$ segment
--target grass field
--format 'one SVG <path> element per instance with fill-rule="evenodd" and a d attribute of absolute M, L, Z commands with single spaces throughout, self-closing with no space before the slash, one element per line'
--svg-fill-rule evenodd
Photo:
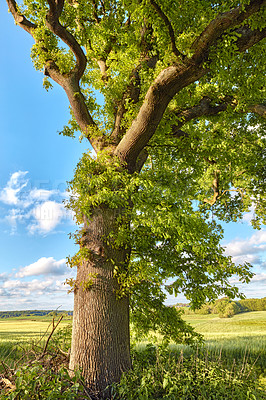
<path fill-rule="evenodd" d="M 235 315 L 231 318 L 220 318 L 216 315 L 211 314 L 207 315 L 184 315 L 183 318 L 193 326 L 199 333 L 203 334 L 206 339 L 219 338 L 234 338 L 240 336 L 257 336 L 266 335 L 266 311 L 255 311 Z"/>
<path fill-rule="evenodd" d="M 127 392 L 126 399 L 153 399 L 158 390 L 164 393 L 160 399 L 166 399 L 181 398 L 180 394 L 185 387 L 192 393 L 186 399 L 198 398 L 193 391 L 206 392 L 204 399 L 246 399 L 266 400 L 264 396 L 266 383 L 265 373 L 266 369 L 266 312 L 250 312 L 236 315 L 229 319 L 220 318 L 216 315 L 185 315 L 184 319 L 205 337 L 205 344 L 195 349 L 182 345 L 170 344 L 167 355 L 157 355 L 153 352 L 153 348 L 145 345 L 153 340 L 160 344 L 160 337 L 156 334 L 150 336 L 147 341 L 140 342 L 135 336 L 134 341 L 138 344 L 133 347 L 134 370 L 121 384 L 120 390 Z M 52 316 L 47 316 L 0 319 L 0 373 L 5 374 L 6 366 L 16 367 L 18 361 L 31 340 L 35 342 L 45 339 L 51 330 Z M 35 384 L 35 378 L 30 376 L 26 378 L 23 374 L 25 381 L 25 387 Z M 63 328 L 71 323 L 71 317 L 65 317 L 59 327 Z M 175 387 L 179 397 L 173 397 L 170 393 Z M 68 333 L 68 340 L 64 339 L 67 347 L 62 350 L 67 351 L 70 342 Z M 182 363 L 182 372 L 176 371 Z M 147 397 L 141 397 L 143 389 Z M 252 386 L 259 385 L 257 390 Z M 159 390 L 155 384 L 160 384 Z M 181 387 L 181 392 L 176 388 Z M 165 397 L 168 392 L 169 397 Z M 134 393 L 134 397 L 129 397 Z M 148 389 L 151 393 L 147 394 Z"/>

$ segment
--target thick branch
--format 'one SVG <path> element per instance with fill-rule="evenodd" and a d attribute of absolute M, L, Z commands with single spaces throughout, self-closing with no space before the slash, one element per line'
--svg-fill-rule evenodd
<path fill-rule="evenodd" d="M 97 138 L 93 138 L 92 135 L 98 129 L 87 108 L 83 94 L 81 92 L 79 85 L 79 80 L 84 72 L 86 65 L 86 58 L 81 48 L 75 39 L 59 22 L 59 18 L 62 12 L 64 4 L 64 0 L 48 0 L 49 6 L 50 8 L 47 14 L 47 25 L 50 30 L 67 44 L 76 56 L 77 63 L 73 74 L 63 75 L 56 64 L 53 60 L 48 60 L 45 67 L 44 74 L 50 77 L 64 89 L 67 95 L 75 117 L 78 124 L 85 135 L 90 141 L 96 151 L 102 148 L 103 144 L 103 139 Z M 36 27 L 36 25 L 27 20 L 24 16 L 19 13 L 17 7 L 15 0 L 7 0 L 8 6 L 17 24 L 33 36 L 33 31 Z M 43 51 L 48 53 L 47 49 L 43 46 Z"/>
<path fill-rule="evenodd" d="M 266 106 L 261 104 L 254 104 L 256 105 L 252 105 L 247 108 L 252 112 L 257 114 L 264 118 L 266 118 Z"/>
<path fill-rule="evenodd" d="M 123 162 L 127 163 L 129 169 L 134 169 L 136 160 L 138 155 L 148 142 L 155 132 L 157 127 L 161 120 L 166 108 L 173 97 L 177 93 L 185 87 L 199 79 L 209 71 L 203 68 L 203 62 L 207 60 L 210 47 L 217 42 L 217 41 L 227 29 L 233 28 L 241 23 L 250 16 L 258 11 L 264 4 L 266 0 L 251 0 L 250 4 L 246 6 L 245 10 L 240 6 L 232 10 L 219 15 L 206 28 L 194 43 L 193 47 L 195 51 L 192 58 L 183 60 L 183 64 L 173 65 L 163 70 L 155 80 L 149 89 L 146 95 L 142 106 L 139 111 L 138 115 L 125 135 L 117 146 L 116 153 Z M 244 51 L 250 42 L 250 38 L 246 35 L 239 46 L 239 51 Z"/>
<path fill-rule="evenodd" d="M 205 74 L 206 70 L 197 66 L 192 65 L 180 67 L 180 65 L 173 65 L 162 71 L 149 89 L 146 95 L 137 117 L 133 122 L 126 134 L 122 139 L 116 149 L 116 153 L 123 162 L 127 163 L 129 169 L 134 169 L 136 160 L 139 154 L 154 134 L 157 127 L 160 122 L 165 110 L 169 103 L 176 93 L 193 82 L 197 80 Z"/>
<path fill-rule="evenodd" d="M 194 54 L 191 59 L 192 61 L 197 63 L 207 59 L 210 48 L 217 40 L 227 29 L 232 28 L 242 23 L 242 22 L 253 14 L 260 10 L 261 7 L 265 4 L 265 0 L 251 0 L 250 4 L 245 6 L 245 8 L 243 11 L 243 5 L 240 5 L 234 9 L 220 14 L 213 20 L 209 24 L 196 40 L 194 42 L 191 49 L 195 50 Z"/>
<path fill-rule="evenodd" d="M 59 19 L 61 13 L 63 8 L 64 1 L 62 0 L 57 2 L 54 0 L 47 0 L 49 5 L 49 10 L 46 17 L 46 24 L 49 29 L 57 36 L 65 42 L 74 54 L 76 59 L 76 66 L 74 71 L 77 75 L 78 80 L 81 78 L 85 70 L 87 61 L 86 57 L 81 47 L 76 40 L 72 34 L 67 31 L 67 29 L 60 24 Z"/>
<path fill-rule="evenodd" d="M 107 73 L 108 67 L 106 62 L 108 57 L 108 56 L 112 50 L 114 42 L 115 43 L 117 39 L 117 37 L 115 36 L 111 36 L 111 34 L 108 38 L 108 42 L 107 44 L 103 50 L 101 57 L 95 59 L 100 69 L 103 82 L 104 81 L 108 81 L 108 77 Z M 90 47 L 93 52 L 93 49 L 91 45 L 90 43 Z"/>
<path fill-rule="evenodd" d="M 177 49 L 175 41 L 175 36 L 173 28 L 168 18 L 164 13 L 160 7 L 154 0 L 150 0 L 151 5 L 152 5 L 160 17 L 161 17 L 168 29 L 171 42 L 172 50 L 176 57 L 184 57 L 184 55 Z"/>
<path fill-rule="evenodd" d="M 16 23 L 27 32 L 32 35 L 33 35 L 33 31 L 36 27 L 36 25 L 31 22 L 25 18 L 26 17 L 21 14 L 20 14 L 17 8 L 17 4 L 15 0 L 7 0 L 8 7 Z"/>
<path fill-rule="evenodd" d="M 216 115 L 226 110 L 229 104 L 234 108 L 237 104 L 232 96 L 226 96 L 220 103 L 214 106 L 211 105 L 212 100 L 208 97 L 204 97 L 200 100 L 199 104 L 195 106 L 179 112 L 175 113 L 179 121 L 177 124 L 172 125 L 172 134 L 177 137 L 181 137 L 188 136 L 188 134 L 180 129 L 183 125 L 192 120 L 198 118 L 202 116 L 207 116 L 205 117 Z M 252 112 L 257 114 L 266 119 L 266 106 L 260 104 L 256 104 L 248 107 L 248 112 Z"/>
<path fill-rule="evenodd" d="M 248 26 L 244 26 L 240 28 L 235 30 L 236 33 L 241 34 L 241 36 L 236 42 L 237 45 L 240 52 L 242 52 L 253 46 L 255 44 L 261 40 L 266 37 L 266 28 L 265 28 L 261 30 L 257 29 L 258 30 L 251 30 Z"/>
<path fill-rule="evenodd" d="M 47 27 L 67 44 L 74 54 L 76 58 L 76 66 L 73 73 L 69 75 L 61 75 L 53 62 L 47 64 L 45 73 L 62 86 L 68 97 L 73 113 L 78 124 L 84 134 L 90 141 L 95 151 L 99 150 L 102 146 L 100 139 L 93 138 L 92 135 L 98 129 L 90 114 L 86 105 L 84 97 L 80 89 L 79 81 L 85 70 L 87 61 L 84 52 L 72 34 L 71 34 L 60 24 L 59 19 L 64 6 L 64 0 L 48 0 L 49 8 L 46 18 Z"/>
<path fill-rule="evenodd" d="M 221 112 L 226 110 L 229 103 L 233 100 L 229 95 L 221 101 L 218 105 L 213 106 L 211 105 L 212 99 L 205 96 L 200 100 L 199 104 L 195 106 L 177 113 L 175 113 L 179 121 L 179 122 L 172 127 L 174 135 L 180 136 L 179 133 L 180 128 L 186 123 L 193 119 L 198 118 L 202 116 L 209 116 L 216 115 Z"/>

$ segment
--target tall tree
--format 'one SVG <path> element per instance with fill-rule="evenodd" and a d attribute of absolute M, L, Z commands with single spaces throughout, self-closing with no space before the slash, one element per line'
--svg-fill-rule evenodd
<path fill-rule="evenodd" d="M 80 229 L 73 235 L 81 250 L 68 262 L 77 268 L 77 279 L 68 281 L 74 292 L 74 313 L 70 371 L 80 366 L 90 388 L 104 397 L 104 389 L 111 383 L 119 380 L 122 372 L 130 369 L 129 309 L 137 328 L 145 330 L 153 328 L 176 340 L 193 340 L 194 333 L 183 321 L 174 308 L 164 306 L 165 294 L 183 292 L 195 307 L 222 294 L 234 297 L 238 290 L 230 285 L 229 278 L 237 273 L 242 281 L 248 282 L 252 275 L 248 265 L 237 266 L 225 255 L 219 243 L 223 232 L 217 220 L 235 221 L 252 205 L 254 209 L 254 227 L 265 221 L 265 138 L 263 128 L 266 107 L 263 102 L 264 72 L 265 0 L 223 0 L 219 1 L 179 0 L 25 0 L 18 3 L 14 0 L 6 0 L 16 23 L 33 37 L 32 59 L 37 70 L 45 71 L 44 87 L 50 89 L 53 80 L 63 88 L 70 102 L 72 118 L 61 133 L 73 138 L 79 130 L 82 139 L 89 141 L 95 152 L 84 154 L 77 167 L 69 188 L 71 195 L 68 206 L 74 210 Z"/>

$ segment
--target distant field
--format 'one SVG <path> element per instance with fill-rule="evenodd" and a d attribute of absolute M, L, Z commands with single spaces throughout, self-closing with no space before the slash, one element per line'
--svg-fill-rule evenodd
<path fill-rule="evenodd" d="M 234 339 L 237 337 L 243 337 L 251 339 L 257 337 L 261 340 L 266 339 L 266 311 L 254 311 L 235 315 L 231 318 L 220 318 L 216 315 L 211 314 L 207 315 L 184 315 L 183 318 L 194 327 L 196 331 L 202 334 L 207 341 L 212 340 L 225 340 Z M 17 317 L 5 319 L 0 319 L 0 341 L 16 342 L 21 341 L 25 341 L 43 336 L 52 322 L 52 316 L 29 316 L 27 317 Z M 68 316 L 64 317 L 59 326 L 61 328 L 71 323 L 72 317 Z"/>
<path fill-rule="evenodd" d="M 28 317 L 17 317 L 5 319 L 0 319 L 0 342 L 10 342 L 15 343 L 28 341 L 32 340 L 36 340 L 40 339 L 43 335 L 48 334 L 51 330 L 52 316 L 30 316 Z M 71 317 L 64 317 L 59 326 L 61 328 L 67 325 L 72 321 Z"/>
<path fill-rule="evenodd" d="M 218 315 L 208 314 L 210 315 L 184 315 L 183 318 L 188 322 L 195 328 L 197 332 L 203 334 L 206 339 L 221 338 L 225 339 L 232 338 L 239 336 L 257 336 L 266 335 L 266 311 L 255 311 L 235 315 L 231 318 L 219 318 Z"/>

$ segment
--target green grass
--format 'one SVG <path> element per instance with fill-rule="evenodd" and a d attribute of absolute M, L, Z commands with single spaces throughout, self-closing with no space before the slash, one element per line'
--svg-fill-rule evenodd
<path fill-rule="evenodd" d="M 207 315 L 184 315 L 183 318 L 188 322 L 195 328 L 197 332 L 203 334 L 205 339 L 222 338 L 235 338 L 239 336 L 262 336 L 266 334 L 266 311 L 254 311 L 256 312 L 251 312 L 234 315 L 232 318 L 219 318 L 218 315 L 213 314 Z"/>
<path fill-rule="evenodd" d="M 151 335 L 147 341 L 138 343 L 132 348 L 133 364 L 133 370 L 126 376 L 122 380 L 115 390 L 113 399 L 134 400 L 145 400 L 164 399 L 175 400 L 208 399 L 265 400 L 263 386 L 265 390 L 266 344 L 266 312 L 251 312 L 243 314 L 239 314 L 229 319 L 222 319 L 215 315 L 185 315 L 184 319 L 206 338 L 204 346 L 200 346 L 195 350 L 188 346 L 171 344 L 166 348 L 147 345 L 148 341 L 152 340 L 160 344 L 160 337 L 156 334 Z M 29 340 L 37 341 L 41 339 L 52 321 L 52 317 L 40 317 L 14 318 L 0 321 L 0 372 L 4 373 L 1 360 L 12 367 L 21 356 Z M 55 376 L 57 387 L 60 394 L 61 382 L 65 389 L 64 395 L 58 394 L 58 399 L 80 398 L 66 393 L 75 389 L 64 371 L 60 374 L 50 376 L 51 370 L 43 371 L 42 366 L 37 366 L 31 369 L 26 368 L 20 375 L 17 388 L 22 393 L 32 387 L 31 393 L 36 389 L 36 374 L 44 377 L 39 390 L 55 393 Z M 70 332 L 65 329 L 55 335 L 55 341 L 59 341 L 60 346 L 65 352 L 70 344 Z M 68 326 L 72 318 L 67 318 L 61 322 L 60 327 Z M 7 400 L 12 397 L 5 397 L 0 397 Z M 26 399 L 24 393 L 20 399 Z"/>

